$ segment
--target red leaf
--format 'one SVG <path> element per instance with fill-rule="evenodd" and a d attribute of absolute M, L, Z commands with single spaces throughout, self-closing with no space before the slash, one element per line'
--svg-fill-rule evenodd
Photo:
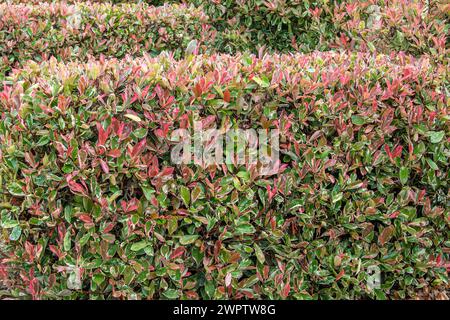
<path fill-rule="evenodd" d="M 277 193 L 277 189 L 276 184 L 273 189 L 272 189 L 270 185 L 266 185 L 267 190 L 268 194 L 269 201 L 270 203 L 273 198 Z"/>
<path fill-rule="evenodd" d="M 394 212 L 388 216 L 390 217 L 388 218 L 392 218 L 392 219 L 396 218 L 400 215 L 400 211 L 396 211 Z"/>
<path fill-rule="evenodd" d="M 170 175 L 174 172 L 174 168 L 172 167 L 166 167 L 162 170 L 161 175 L 164 176 Z"/>
<path fill-rule="evenodd" d="M 131 104 L 138 100 L 139 98 L 138 94 L 136 93 L 135 93 L 132 98 L 130 102 L 130 104 Z"/>
<path fill-rule="evenodd" d="M 103 234 L 108 233 L 113 229 L 116 224 L 114 223 L 109 223 L 102 232 Z"/>
<path fill-rule="evenodd" d="M 35 255 L 35 250 L 33 245 L 28 241 L 26 241 L 25 244 L 25 249 L 29 257 L 29 261 L 32 262 L 33 262 Z"/>
<path fill-rule="evenodd" d="M 392 154 L 390 150 L 390 147 L 388 145 L 384 145 L 384 148 L 388 156 L 391 160 L 393 159 Z"/>
<path fill-rule="evenodd" d="M 132 148 L 130 156 L 133 158 L 135 158 L 144 148 L 146 144 L 146 138 L 145 138 L 138 143 Z"/>
<path fill-rule="evenodd" d="M 229 90 L 225 90 L 223 94 L 224 95 L 223 100 L 228 103 L 230 102 L 231 98 Z"/>
<path fill-rule="evenodd" d="M 281 294 L 282 297 L 285 298 L 289 295 L 291 288 L 288 280 L 284 286 L 284 287 Z"/>
<path fill-rule="evenodd" d="M 183 255 L 185 251 L 185 248 L 181 246 L 177 248 L 172 252 L 171 256 L 170 254 L 170 259 L 175 259 Z"/>
<path fill-rule="evenodd" d="M 100 165 L 104 173 L 108 174 L 109 173 L 109 169 L 108 165 L 104 160 L 100 159 L 99 158 Z"/>
<path fill-rule="evenodd" d="M 114 158 L 118 158 L 120 156 L 121 152 L 119 149 L 112 149 L 114 150 L 110 150 L 108 153 L 108 156 L 110 156 Z"/>
<path fill-rule="evenodd" d="M 97 146 L 104 146 L 109 136 L 111 129 L 112 128 L 108 126 L 107 130 L 104 130 L 101 124 L 101 123 L 98 122 L 96 125 L 98 132 L 98 137 Z"/>
<path fill-rule="evenodd" d="M 202 92 L 202 89 L 199 83 L 198 83 L 194 86 L 193 91 L 196 98 L 200 96 L 201 96 Z"/>
<path fill-rule="evenodd" d="M 151 200 L 152 205 L 156 207 L 160 206 L 159 205 L 159 203 L 156 197 L 152 197 Z"/>
<path fill-rule="evenodd" d="M 396 147 L 392 153 L 393 158 L 396 158 L 401 156 L 402 151 L 403 147 L 400 145 Z"/>
<path fill-rule="evenodd" d="M 409 143 L 408 148 L 409 156 L 412 157 L 414 150 L 413 144 L 411 143 Z"/>
<path fill-rule="evenodd" d="M 146 86 L 142 91 L 141 95 L 141 99 L 146 97 L 149 91 L 150 87 L 150 85 Z"/>
<path fill-rule="evenodd" d="M 121 206 L 124 212 L 127 213 L 137 210 L 139 206 L 139 201 L 135 198 L 134 198 L 127 202 L 123 200 L 121 202 Z"/>
<path fill-rule="evenodd" d="M 418 201 L 420 202 L 424 197 L 426 193 L 426 191 L 427 190 L 423 189 L 419 191 L 418 196 Z"/>
<path fill-rule="evenodd" d="M 440 266 L 442 265 L 442 260 L 443 262 L 442 257 L 442 256 L 440 253 L 436 258 L 436 263 L 439 267 Z"/>
<path fill-rule="evenodd" d="M 379 234 L 378 240 L 383 247 L 392 237 L 394 233 L 395 229 L 396 228 L 392 225 L 388 226 L 389 227 L 384 228 L 380 235 Z"/>
<path fill-rule="evenodd" d="M 336 281 L 337 281 L 342 278 L 345 274 L 345 270 L 343 268 L 336 277 Z"/>
<path fill-rule="evenodd" d="M 71 180 L 68 184 L 71 191 L 75 193 L 80 193 L 86 196 L 87 195 L 87 191 L 81 184 L 77 183 L 76 182 Z"/>
<path fill-rule="evenodd" d="M 93 223 L 93 221 L 91 217 L 89 215 L 85 214 L 80 214 L 78 217 L 79 219 L 85 223 L 89 223 L 89 224 Z"/>
<path fill-rule="evenodd" d="M 165 138 L 167 135 L 169 131 L 169 124 L 166 123 L 162 123 L 160 129 L 156 129 L 155 132 L 155 133 L 158 137 Z"/>
<path fill-rule="evenodd" d="M 112 118 L 111 123 L 111 125 L 115 134 L 120 138 L 122 138 L 123 131 L 124 131 L 125 124 L 126 123 L 122 122 L 116 118 Z"/>
<path fill-rule="evenodd" d="M 60 249 L 54 245 L 49 245 L 49 248 L 51 252 L 55 254 L 58 258 L 61 258 L 63 255 Z"/>
<path fill-rule="evenodd" d="M 174 102 L 175 98 L 174 96 L 170 96 L 167 100 L 162 106 L 164 108 L 169 106 Z"/>

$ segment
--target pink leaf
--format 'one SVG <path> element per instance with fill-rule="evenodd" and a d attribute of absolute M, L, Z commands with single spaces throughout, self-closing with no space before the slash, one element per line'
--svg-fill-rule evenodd
<path fill-rule="evenodd" d="M 109 173 L 109 169 L 108 165 L 104 160 L 100 159 L 99 158 L 100 165 L 104 173 L 108 174 Z"/>
<path fill-rule="evenodd" d="M 231 285 L 232 276 L 231 273 L 227 273 L 226 277 L 225 278 L 225 286 L 228 287 Z"/>
<path fill-rule="evenodd" d="M 89 215 L 85 214 L 82 214 L 77 217 L 82 221 L 82 222 L 91 224 L 92 222 L 93 224 L 93 221 L 91 217 Z"/>
<path fill-rule="evenodd" d="M 394 149 L 394 150 L 392 154 L 393 158 L 396 158 L 401 156 L 402 151 L 403 147 L 400 145 L 398 146 Z"/>
<path fill-rule="evenodd" d="M 283 288 L 281 295 L 284 299 L 285 298 L 289 295 L 291 288 L 289 282 L 290 281 L 287 281 Z"/>
<path fill-rule="evenodd" d="M 86 196 L 87 195 L 87 191 L 81 184 L 74 182 L 76 181 L 71 180 L 68 184 L 70 189 L 73 193 L 80 193 Z"/>
<path fill-rule="evenodd" d="M 387 154 L 390 159 L 393 159 L 393 157 L 389 146 L 388 145 L 384 145 L 384 148 Z"/>
<path fill-rule="evenodd" d="M 134 159 L 144 148 L 146 144 L 146 138 L 145 138 L 142 140 L 133 147 L 130 154 L 131 158 L 133 158 Z"/>
<path fill-rule="evenodd" d="M 177 248 L 172 252 L 171 256 L 170 254 L 170 259 L 175 259 L 183 255 L 185 251 L 185 248 L 181 246 Z"/>
<path fill-rule="evenodd" d="M 121 152 L 119 149 L 112 149 L 114 150 L 110 150 L 108 153 L 108 156 L 110 156 L 114 158 L 118 158 L 120 156 Z"/>
<path fill-rule="evenodd" d="M 111 129 L 111 128 L 112 127 L 108 126 L 107 130 L 104 130 L 101 124 L 101 123 L 98 122 L 96 125 L 98 132 L 98 137 L 97 146 L 104 146 L 109 136 Z"/>
<path fill-rule="evenodd" d="M 343 268 L 336 277 L 336 281 L 337 281 L 342 278 L 345 274 L 345 270 Z"/>

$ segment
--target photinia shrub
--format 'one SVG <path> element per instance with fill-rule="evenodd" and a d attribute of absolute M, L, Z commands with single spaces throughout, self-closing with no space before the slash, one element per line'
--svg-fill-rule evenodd
<path fill-rule="evenodd" d="M 443 296 L 448 284 L 450 242 L 449 179 L 450 128 L 449 123 L 449 83 L 447 66 L 428 56 L 416 57 L 398 51 L 389 55 L 344 51 L 303 54 L 235 54 L 192 55 L 178 60 L 169 54 L 118 59 L 94 59 L 83 62 L 59 62 L 54 58 L 41 63 L 29 62 L 7 75 L 0 93 L 0 284 L 1 296 L 43 299 L 246 299 L 417 298 L 421 290 Z M 225 132 L 235 128 L 278 129 L 280 133 L 280 172 L 269 176 L 258 176 L 255 164 L 203 166 L 192 164 L 174 164 L 169 156 L 176 143 L 171 134 L 180 127 L 195 134 L 194 121 L 201 121 L 206 128 L 216 127 Z M 369 278 L 374 267 L 382 273 L 381 287 L 371 288 Z"/>
<path fill-rule="evenodd" d="M 347 1 L 331 0 L 310 0 L 306 1 L 288 0 L 283 1 L 275 0 L 220 0 L 216 1 L 190 0 L 189 3 L 194 3 L 201 6 L 221 35 L 222 43 L 224 47 L 242 50 L 242 42 L 246 47 L 255 48 L 263 46 L 277 50 L 309 52 L 315 50 L 327 50 L 340 47 L 361 51 L 379 51 L 387 54 L 391 51 L 404 51 L 414 55 L 429 54 L 442 63 L 448 64 L 449 44 L 448 35 L 450 27 L 450 6 L 447 1 L 407 0 L 386 1 L 382 0 Z"/>
<path fill-rule="evenodd" d="M 200 9 L 183 4 L 175 4 L 156 7 L 142 4 L 80 3 L 71 5 L 64 2 L 42 3 L 36 5 L 24 4 L 11 5 L 6 3 L 0 3 L 0 71 L 10 71 L 11 67 L 19 67 L 24 62 L 30 59 L 37 61 L 42 61 L 54 56 L 63 61 L 74 60 L 81 61 L 86 60 L 89 56 L 122 58 L 127 54 L 139 56 L 143 53 L 157 54 L 164 50 L 170 50 L 172 55 L 179 56 L 183 52 L 190 41 L 196 39 L 200 42 L 205 40 L 214 41 L 216 31 L 206 24 L 207 18 Z"/>
<path fill-rule="evenodd" d="M 18 66 L 29 58 L 40 62 L 54 56 L 63 61 L 70 59 L 85 61 L 88 55 L 121 58 L 126 54 L 140 56 L 144 53 L 157 54 L 167 49 L 179 59 L 190 42 L 195 39 L 195 52 L 213 53 L 218 52 L 231 53 L 248 51 L 256 54 L 262 47 L 271 52 L 310 52 L 317 50 L 343 49 L 385 54 L 400 51 L 416 56 L 426 55 L 431 57 L 431 62 L 448 65 L 450 24 L 449 17 L 450 7 L 445 1 L 407 0 L 381 1 L 374 0 L 356 1 L 293 1 L 230 0 L 218 1 L 189 0 L 181 3 L 171 3 L 158 7 L 159 2 L 122 4 L 113 4 L 107 1 L 76 3 L 72 5 L 62 2 L 30 4 L 20 1 L 15 5 L 0 3 L 0 38 L 1 70 L 10 70 L 11 66 Z"/>

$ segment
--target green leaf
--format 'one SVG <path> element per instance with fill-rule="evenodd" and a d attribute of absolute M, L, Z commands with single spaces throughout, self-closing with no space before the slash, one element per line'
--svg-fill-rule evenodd
<path fill-rule="evenodd" d="M 185 236 L 181 236 L 180 240 L 180 244 L 185 245 L 190 244 L 196 241 L 199 237 L 199 235 L 183 235 Z"/>
<path fill-rule="evenodd" d="M 63 246 L 64 251 L 68 252 L 71 248 L 71 244 L 70 231 L 68 230 L 65 235 L 64 237 Z"/>
<path fill-rule="evenodd" d="M 287 206 L 289 211 L 293 211 L 297 210 L 303 206 L 304 202 L 302 199 L 293 199 L 293 200 L 289 202 L 288 206 Z"/>
<path fill-rule="evenodd" d="M 246 53 L 247 54 L 243 55 L 243 64 L 246 66 L 248 66 L 252 64 L 252 58 Z"/>
<path fill-rule="evenodd" d="M 259 246 L 255 243 L 254 246 L 256 256 L 259 262 L 262 264 L 265 262 L 265 258 L 264 254 Z"/>
<path fill-rule="evenodd" d="M 201 187 L 198 185 L 197 185 L 192 192 L 191 196 L 193 205 L 196 201 L 196 200 L 200 198 L 202 191 Z"/>
<path fill-rule="evenodd" d="M 186 186 L 181 186 L 180 191 L 181 193 L 181 197 L 186 207 L 188 208 L 190 203 L 190 193 L 189 188 L 185 187 Z"/>
<path fill-rule="evenodd" d="M 88 233 L 86 234 L 82 237 L 80 238 L 79 243 L 82 246 L 86 244 L 90 238 L 91 236 L 92 235 Z"/>
<path fill-rule="evenodd" d="M 445 132 L 443 131 L 437 131 L 439 132 L 433 131 L 429 131 L 428 134 L 430 138 L 431 143 L 435 144 L 441 142 L 445 135 Z"/>
<path fill-rule="evenodd" d="M 176 218 L 177 217 L 172 217 L 174 218 L 168 219 L 167 224 L 167 229 L 169 233 L 169 235 L 171 235 L 177 230 L 178 226 L 178 222 Z"/>
<path fill-rule="evenodd" d="M 11 241 L 15 241 L 19 239 L 21 235 L 22 231 L 22 230 L 20 226 L 15 226 L 11 231 L 9 238 Z"/>
<path fill-rule="evenodd" d="M 205 291 L 209 298 L 213 298 L 214 296 L 215 290 L 215 286 L 213 281 L 211 280 L 205 282 Z"/>
<path fill-rule="evenodd" d="M 99 286 L 100 285 L 105 281 L 105 276 L 103 274 L 99 273 L 93 275 L 93 279 L 92 277 L 94 283 Z"/>
<path fill-rule="evenodd" d="M 114 243 L 114 242 L 116 239 L 115 235 L 108 233 L 104 234 L 101 235 L 103 236 L 101 236 L 103 240 L 107 241 L 109 243 Z"/>
<path fill-rule="evenodd" d="M 146 135 L 147 137 L 147 129 L 145 128 L 140 128 L 133 131 L 134 136 L 138 138 L 139 139 L 143 139 Z"/>
<path fill-rule="evenodd" d="M 426 160 L 429 166 L 434 170 L 439 170 L 439 168 L 435 162 L 429 158 L 426 158 Z"/>
<path fill-rule="evenodd" d="M 400 168 L 400 172 L 399 174 L 400 180 L 402 184 L 406 184 L 407 180 L 408 182 L 409 174 L 409 169 L 406 167 L 402 167 Z"/>
<path fill-rule="evenodd" d="M 237 234 L 252 234 L 256 231 L 252 224 L 243 224 L 238 226 L 237 225 L 236 230 L 235 228 Z"/>
<path fill-rule="evenodd" d="M 236 175 L 244 181 L 246 181 L 250 180 L 250 173 L 247 171 L 239 171 Z"/>
<path fill-rule="evenodd" d="M 263 75 L 261 78 L 256 76 L 253 77 L 253 80 L 259 85 L 264 88 L 266 88 L 270 86 L 270 83 L 267 77 Z"/>
<path fill-rule="evenodd" d="M 141 122 L 142 120 L 137 116 L 133 114 L 125 114 L 124 116 L 136 122 Z"/>
<path fill-rule="evenodd" d="M 136 251 L 135 252 L 145 248 L 151 244 L 147 241 L 146 240 L 142 240 L 142 241 L 137 242 L 133 244 L 132 243 L 131 250 L 134 251 Z"/>
<path fill-rule="evenodd" d="M 124 274 L 123 272 L 125 284 L 129 285 L 133 280 L 135 276 L 135 272 L 134 272 L 132 267 L 131 266 L 127 266 L 125 269 Z"/>
<path fill-rule="evenodd" d="M 145 197 L 149 202 L 152 198 L 152 194 L 156 192 L 155 191 L 152 187 L 141 185 L 141 188 L 144 194 Z"/>
<path fill-rule="evenodd" d="M 37 143 L 36 146 L 43 146 L 49 143 L 50 142 L 50 138 L 47 134 L 46 136 L 42 136 Z"/>
<path fill-rule="evenodd" d="M 169 290 L 165 290 L 162 294 L 164 296 L 169 299 L 177 299 L 179 296 L 178 292 L 176 291 L 178 290 L 172 289 L 167 289 Z"/>
<path fill-rule="evenodd" d="M 15 220 L 5 220 L 7 221 L 3 221 L 1 225 L 3 229 L 4 228 L 7 229 L 15 227 L 19 225 L 19 222 Z"/>
<path fill-rule="evenodd" d="M 340 193 L 334 194 L 332 196 L 332 203 L 335 203 L 339 201 L 343 198 L 343 194 L 341 191 Z"/>
<path fill-rule="evenodd" d="M 145 253 L 149 256 L 154 256 L 154 250 L 152 246 L 147 246 L 144 250 Z"/>
<path fill-rule="evenodd" d="M 8 186 L 8 190 L 12 195 L 17 196 L 25 196 L 25 194 L 22 189 L 21 185 L 15 182 L 13 182 Z"/>
<path fill-rule="evenodd" d="M 351 117 L 351 120 L 353 124 L 358 125 L 364 125 L 365 123 L 365 119 L 363 117 L 356 115 L 355 115 Z"/>

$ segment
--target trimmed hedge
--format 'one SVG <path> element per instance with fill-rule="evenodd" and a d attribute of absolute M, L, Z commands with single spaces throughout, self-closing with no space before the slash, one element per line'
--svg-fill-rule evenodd
<path fill-rule="evenodd" d="M 426 57 L 418 59 L 401 53 L 390 56 L 365 53 L 319 52 L 308 55 L 199 55 L 177 60 L 169 55 L 63 64 L 52 59 L 39 65 L 32 61 L 9 76 L 0 94 L 0 202 L 1 236 L 6 248 L 0 261 L 0 278 L 7 290 L 0 295 L 41 299 L 56 298 L 124 299 L 225 298 L 309 299 L 314 298 L 415 298 L 421 289 L 439 293 L 448 286 L 449 233 L 449 151 L 450 144 L 448 75 L 446 66 L 435 65 Z M 282 173 L 267 177 L 257 177 L 252 167 L 228 165 L 205 169 L 195 165 L 173 165 L 168 157 L 174 142 L 169 139 L 173 129 L 190 128 L 194 119 L 223 128 L 279 128 L 281 135 Z M 372 291 L 367 287 L 368 269 L 377 265 L 383 273 L 383 287 Z"/>
<path fill-rule="evenodd" d="M 180 56 L 191 39 L 214 39 L 214 35 L 206 24 L 207 18 L 200 9 L 191 6 L 174 4 L 158 7 L 148 6 L 144 4 L 102 4 L 89 2 L 72 5 L 62 3 L 31 5 L 16 5 L 0 4 L 0 52 L 4 69 L 8 70 L 10 66 L 17 66 L 29 59 L 41 61 L 53 56 L 63 60 L 75 59 L 81 61 L 86 60 L 89 55 L 122 58 L 125 54 L 140 55 L 144 52 L 156 54 L 164 50 L 171 50 L 175 56 Z"/>
<path fill-rule="evenodd" d="M 195 38 L 199 45 L 199 52 L 213 53 L 218 52 L 232 53 L 242 51 L 257 52 L 263 45 L 270 51 L 277 50 L 283 52 L 325 50 L 340 48 L 389 54 L 392 51 L 404 51 L 415 56 L 430 55 L 433 62 L 448 65 L 450 20 L 449 19 L 450 5 L 436 1 L 415 0 L 373 1 L 296 1 L 274 2 L 257 0 L 241 1 L 232 0 L 220 1 L 191 0 L 184 4 L 175 4 L 156 7 L 140 4 L 87 3 L 70 6 L 64 3 L 29 5 L 0 4 L 0 53 L 6 66 L 32 59 L 39 61 L 46 57 L 53 55 L 63 60 L 74 58 L 83 61 L 89 55 L 121 58 L 126 54 L 138 56 L 145 52 L 156 54 L 164 50 L 173 50 L 175 57 L 181 57 L 189 42 Z"/>
<path fill-rule="evenodd" d="M 306 1 L 290 0 L 283 1 L 243 0 L 229 0 L 215 1 L 193 0 L 191 2 L 202 6 L 214 25 L 219 31 L 238 30 L 240 34 L 244 35 L 252 47 L 264 46 L 283 51 L 297 51 L 328 50 L 333 46 L 363 50 L 380 51 L 386 53 L 403 50 L 414 55 L 431 54 L 444 63 L 448 56 L 450 45 L 448 35 L 450 28 L 450 5 L 446 1 L 408 0 L 377 1 L 359 0 L 346 1 L 326 0 L 310 0 Z"/>

